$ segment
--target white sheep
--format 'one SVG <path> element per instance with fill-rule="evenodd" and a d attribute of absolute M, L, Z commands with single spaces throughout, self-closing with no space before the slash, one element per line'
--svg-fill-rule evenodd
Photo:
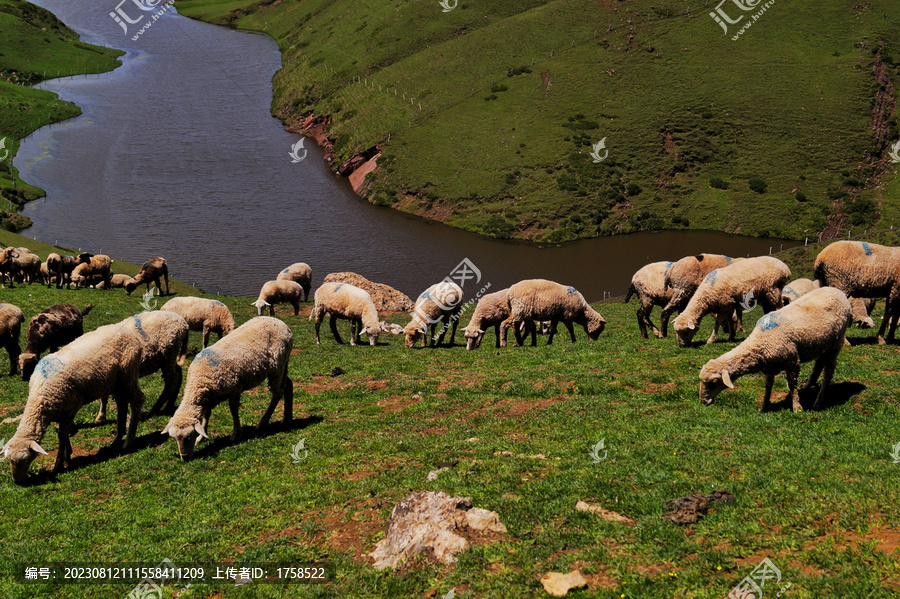
<path fill-rule="evenodd" d="M 888 338 L 893 340 L 896 327 L 896 320 L 893 315 L 900 313 L 900 248 L 855 241 L 840 241 L 830 244 L 817 255 L 814 266 L 815 277 L 821 284 L 837 288 L 850 297 L 884 297 L 886 301 L 884 316 L 877 335 L 878 344 L 885 344 L 884 334 L 886 326 L 890 324 Z"/>
<path fill-rule="evenodd" d="M 655 335 L 661 338 L 663 335 L 650 319 L 650 315 L 654 306 L 666 307 L 672 299 L 674 290 L 666 286 L 666 275 L 675 263 L 670 261 L 662 261 L 648 264 L 641 268 L 634 274 L 624 302 L 628 303 L 632 295 L 636 294 L 641 304 L 637 312 L 637 317 L 641 338 L 648 339 L 647 329 L 648 325 Z"/>
<path fill-rule="evenodd" d="M 20 352 L 21 354 L 19 343 L 21 331 L 21 326 L 24 321 L 24 316 L 21 310 L 15 305 L 3 302 L 0 302 L 0 347 L 6 348 L 10 362 L 10 376 L 15 375 L 18 367 Z"/>
<path fill-rule="evenodd" d="M 484 295 L 479 299 L 468 324 L 463 330 L 466 341 L 466 350 L 472 350 L 480 347 L 485 331 L 491 327 L 495 328 L 495 347 L 500 347 L 500 325 L 509 315 L 508 288 L 496 292 Z M 521 343 L 521 334 L 531 334 L 534 342 L 537 329 L 533 320 L 527 320 L 514 330 L 518 344 Z M 550 321 L 539 322 L 541 334 L 548 334 L 551 329 Z"/>
<path fill-rule="evenodd" d="M 423 347 L 429 345 L 427 337 L 429 323 L 431 326 L 431 346 L 442 344 L 448 327 L 453 327 L 449 345 L 453 346 L 459 315 L 462 309 L 462 289 L 455 283 L 446 279 L 425 290 L 417 299 L 412 314 L 411 320 L 403 329 L 406 348 L 413 348 L 420 337 L 423 342 Z M 439 333 L 435 333 L 438 322 L 444 323 Z"/>
<path fill-rule="evenodd" d="M 94 255 L 87 252 L 82 252 L 76 257 L 74 262 L 76 271 L 80 265 L 85 264 L 88 268 L 80 270 L 79 275 L 84 279 L 83 283 L 86 285 L 94 279 L 105 281 L 107 286 L 109 285 L 109 280 L 112 275 L 111 267 L 115 261 L 106 255 L 100 254 Z"/>
<path fill-rule="evenodd" d="M 399 325 L 389 324 L 379 319 L 379 315 L 371 296 L 365 291 L 347 283 L 326 283 L 317 289 L 314 296 L 315 303 L 309 319 L 315 321 L 315 343 L 320 344 L 320 326 L 326 314 L 330 317 L 329 324 L 334 337 L 339 344 L 343 343 L 336 326 L 336 319 L 346 319 L 350 321 L 350 345 L 356 345 L 360 334 L 364 332 L 368 336 L 370 345 L 375 347 L 379 335 L 383 332 L 398 334 L 403 330 Z"/>
<path fill-rule="evenodd" d="M 217 300 L 202 298 L 191 296 L 173 298 L 164 304 L 160 310 L 177 313 L 185 319 L 191 331 L 202 331 L 202 347 L 207 347 L 211 333 L 216 333 L 219 339 L 235 330 L 235 322 L 231 313 L 225 304 Z"/>
<path fill-rule="evenodd" d="M 290 304 L 294 307 L 295 315 L 299 315 L 301 297 L 303 291 L 301 285 L 293 281 L 285 280 L 267 281 L 261 288 L 257 301 L 250 304 L 257 307 L 258 315 L 262 315 L 265 307 L 269 308 L 269 315 L 274 317 L 274 305 L 281 303 L 286 303 Z"/>
<path fill-rule="evenodd" d="M 285 280 L 294 281 L 302 286 L 304 293 L 303 299 L 306 301 L 311 288 L 311 278 L 312 276 L 311 269 L 307 263 L 299 262 L 291 265 L 284 269 L 277 275 L 276 280 Z"/>
<path fill-rule="evenodd" d="M 704 253 L 693 256 L 687 256 L 677 261 L 670 267 L 665 276 L 665 286 L 673 290 L 672 297 L 662 311 L 660 326 L 663 338 L 667 336 L 668 322 L 672 313 L 683 311 L 694 293 L 707 275 L 715 269 L 724 267 L 744 259 L 740 258 L 733 258 L 719 254 L 709 254 Z"/>
<path fill-rule="evenodd" d="M 850 298 L 853 316 L 853 320 L 857 327 L 865 329 L 874 327 L 874 321 L 870 315 L 875 305 L 875 298 Z M 782 297 L 784 305 L 788 305 L 792 301 L 821 286 L 820 281 L 814 281 L 804 278 L 800 278 L 790 282 L 782 291 Z"/>
<path fill-rule="evenodd" d="M 78 338 L 57 352 L 48 355 L 39 361 L 29 382 L 29 394 L 23 416 L 13 437 L 3 448 L 5 457 L 10 461 L 14 480 L 19 484 L 24 481 L 31 463 L 36 457 L 48 454 L 39 444 L 51 422 L 57 423 L 59 445 L 54 471 L 61 471 L 73 452 L 68 438 L 77 413 L 87 403 L 112 394 L 117 404 L 117 424 L 114 445 L 124 436 L 128 417 L 128 432 L 122 449 L 126 450 L 133 444 L 144 398 L 138 384 L 142 343 L 139 335 L 130 327 L 118 323 L 101 327 Z"/>
<path fill-rule="evenodd" d="M 803 389 L 811 388 L 824 369 L 823 379 L 814 407 L 821 407 L 826 388 L 831 381 L 851 316 L 850 302 L 842 291 L 829 287 L 824 287 L 807 293 L 783 308 L 767 314 L 760 318 L 751 334 L 739 345 L 721 356 L 706 363 L 700 371 L 700 399 L 709 406 L 724 388 L 734 388 L 733 381 L 747 374 L 762 372 L 766 375 L 765 392 L 760 412 L 766 412 L 771 408 L 770 399 L 775 375 L 784 370 L 786 375 L 793 412 L 802 410 L 797 387 L 801 363 L 815 360 L 813 370 Z"/>
<path fill-rule="evenodd" d="M 212 409 L 224 400 L 228 401 L 233 421 L 232 440 L 237 440 L 240 433 L 239 406 L 241 392 L 257 386 L 267 379 L 273 397 L 256 430 L 262 429 L 269 421 L 278 402 L 284 397 L 284 425 L 292 421 L 293 395 L 293 384 L 288 375 L 288 365 L 292 348 L 292 335 L 288 325 L 272 317 L 260 316 L 251 319 L 213 345 L 197 354 L 189 368 L 182 402 L 162 432 L 176 439 L 180 456 L 185 460 L 191 458 L 198 437 L 208 438 L 206 430 Z"/>
<path fill-rule="evenodd" d="M 682 348 L 688 346 L 696 333 L 703 316 L 711 313 L 716 315 L 716 326 L 707 344 L 715 342 L 718 325 L 730 319 L 742 304 L 751 308 L 750 303 L 757 302 L 766 314 L 782 306 L 782 289 L 791 276 L 790 269 L 781 261 L 770 256 L 759 257 L 732 261 L 731 265 L 714 270 L 706 276 L 674 323 L 678 344 Z M 735 327 L 731 327 L 730 338 L 734 337 Z"/>
<path fill-rule="evenodd" d="M 551 321 L 550 332 L 547 345 L 551 344 L 556 330 L 556 324 L 561 321 L 569 331 L 572 342 L 575 342 L 573 323 L 582 325 L 590 340 L 596 340 L 604 329 L 606 322 L 600 313 L 590 307 L 581 293 L 574 288 L 544 279 L 531 279 L 518 282 L 509 288 L 508 297 L 510 316 L 501 323 L 500 338 L 500 347 L 506 347 L 508 329 L 528 319 L 539 321 L 546 320 Z M 532 336 L 532 347 L 537 343 Z"/>
<path fill-rule="evenodd" d="M 787 284 L 782 290 L 782 302 L 785 306 L 802 296 L 820 287 L 819 282 L 804 278 L 798 278 Z"/>
<path fill-rule="evenodd" d="M 109 284 L 107 285 L 106 281 L 100 281 L 95 286 L 96 289 L 104 289 L 125 288 L 129 285 L 136 284 L 135 279 L 125 274 L 113 274 L 109 280 Z"/>

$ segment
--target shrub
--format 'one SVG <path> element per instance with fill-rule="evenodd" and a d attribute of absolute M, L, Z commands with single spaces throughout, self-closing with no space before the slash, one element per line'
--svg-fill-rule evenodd
<path fill-rule="evenodd" d="M 728 189 L 729 183 L 723 179 L 719 177 L 712 177 L 709 182 L 710 187 L 718 189 L 724 189 L 722 190 Z"/>
<path fill-rule="evenodd" d="M 757 178 L 753 178 L 748 181 L 749 188 L 757 193 L 762 194 L 766 192 L 767 186 L 766 182 L 764 180 Z"/>
<path fill-rule="evenodd" d="M 633 196 L 637 195 L 641 193 L 642 189 L 638 184 L 634 183 L 629 183 L 627 187 L 627 193 L 629 196 Z"/>
<path fill-rule="evenodd" d="M 807 200 L 807 196 L 801 191 L 797 191 L 795 195 L 796 200 L 800 202 L 806 202 Z"/>

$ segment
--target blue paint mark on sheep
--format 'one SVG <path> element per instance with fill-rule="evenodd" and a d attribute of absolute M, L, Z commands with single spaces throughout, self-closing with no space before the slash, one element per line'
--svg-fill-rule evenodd
<path fill-rule="evenodd" d="M 340 283 L 335 287 L 334 291 L 337 292 L 343 285 L 344 287 L 344 283 Z"/>
<path fill-rule="evenodd" d="M 214 306 L 226 307 L 224 303 L 218 300 L 213 300 L 212 302 Z"/>
<path fill-rule="evenodd" d="M 290 270 L 289 268 L 285 268 L 285 269 L 281 271 L 281 274 L 287 274 L 291 271 Z"/>
<path fill-rule="evenodd" d="M 215 351 L 210 348 L 206 348 L 199 353 L 195 358 L 195 362 L 199 361 L 204 362 L 211 367 L 215 368 L 219 366 L 221 358 Z"/>
<path fill-rule="evenodd" d="M 426 291 L 421 294 L 419 299 L 430 299 L 431 297 L 430 293 L 427 291 Z"/>
<path fill-rule="evenodd" d="M 757 323 L 755 328 L 763 330 L 770 330 L 779 326 L 780 324 L 779 320 L 780 320 L 779 316 L 773 312 L 763 316 Z"/>
<path fill-rule="evenodd" d="M 573 287 L 569 287 L 567 290 L 567 294 L 570 295 L 577 293 L 577 290 Z"/>
<path fill-rule="evenodd" d="M 708 284 L 710 286 L 714 286 L 716 281 L 717 275 L 717 270 L 714 270 L 711 272 L 705 277 L 704 282 Z"/>
<path fill-rule="evenodd" d="M 54 356 L 47 356 L 39 361 L 36 367 L 35 372 L 39 373 L 43 378 L 48 379 L 60 371 L 65 364 L 58 358 Z"/>
<path fill-rule="evenodd" d="M 135 328 L 140 335 L 145 339 L 149 338 L 145 331 L 143 330 L 142 325 L 141 319 L 139 315 L 135 315 L 133 318 L 134 320 L 134 324 Z"/>
<path fill-rule="evenodd" d="M 725 256 L 726 261 L 726 265 L 730 265 L 732 261 L 732 258 L 727 256 Z"/>
<path fill-rule="evenodd" d="M 864 242 L 861 242 L 864 251 L 866 256 L 871 256 L 872 252 L 871 248 L 868 243 Z"/>

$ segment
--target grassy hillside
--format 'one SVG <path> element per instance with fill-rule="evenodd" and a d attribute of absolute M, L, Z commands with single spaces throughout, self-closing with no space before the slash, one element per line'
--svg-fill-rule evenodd
<path fill-rule="evenodd" d="M 639 340 L 632 304 L 598 303 L 609 325 L 598 341 L 570 343 L 564 334 L 553 346 L 494 349 L 489 341 L 472 353 L 462 347 L 406 350 L 399 338 L 387 338 L 377 348 L 338 346 L 327 332 L 317 347 L 306 307 L 299 318 L 277 309 L 295 335 L 290 374 L 295 386 L 295 422 L 286 428 L 274 425 L 256 436 L 251 431 L 268 403 L 266 387 L 242 394 L 243 441 L 230 443 L 231 419 L 224 404 L 216 408 L 195 460 L 180 462 L 173 441 L 160 435 L 165 416 L 141 422 L 137 450 L 121 456 L 107 450 L 114 424 L 93 425 L 96 403 L 85 407 L 76 419 L 75 468 L 54 478 L 49 475 L 57 442 L 51 428 L 42 445 L 52 454 L 35 461 L 33 485 L 13 486 L 7 464 L 0 471 L 0 589 L 4 598 L 122 598 L 133 585 L 20 584 L 11 568 L 59 561 L 157 564 L 165 557 L 178 564 L 329 561 L 334 569 L 327 585 L 260 586 L 194 585 L 179 597 L 442 597 L 452 589 L 459 598 L 543 596 L 539 581 L 544 572 L 580 569 L 590 583 L 568 597 L 723 598 L 767 556 L 780 570 L 786 597 L 889 597 L 899 592 L 900 486 L 890 451 L 897 441 L 896 346 L 875 346 L 872 331 L 850 330 L 853 347 L 843 350 L 825 409 L 811 410 L 814 393 L 803 394 L 804 412 L 757 413 L 764 385 L 760 375 L 740 379 L 710 407 L 699 404 L 697 371 L 706 361 L 735 346 L 727 341 L 679 351 L 673 338 Z M 376 573 L 365 556 L 382 536 L 393 505 L 411 492 L 428 489 L 472 498 L 475 505 L 498 512 L 509 533 L 478 539 L 451 568 L 417 557 L 397 572 Z M 85 320 L 88 330 L 138 312 L 138 299 L 121 293 L 19 286 L 0 293 L 28 315 L 59 301 L 98 306 Z M 716 507 L 696 525 L 678 526 L 661 519 L 667 499 L 717 489 L 731 490 L 737 500 Z M 0 377 L 0 438 L 10 439 L 27 396 L 26 383 L 4 375 Z M 631 527 L 573 509 L 583 499 L 635 520 Z M 241 324 L 254 315 L 245 298 L 221 297 Z M 157 398 L 162 386 L 158 373 L 141 381 L 149 402 Z M 425 480 L 437 462 L 458 462 L 432 483 Z M 602 439 L 608 454 L 596 464 L 588 452 Z M 303 439 L 308 458 L 295 464 L 289 454 Z M 777 378 L 775 400 L 785 397 L 784 377 Z M 193 333 L 189 359 L 199 350 L 199 334 Z M 748 330 L 760 313 L 756 310 L 744 315 Z M 705 318 L 698 338 L 705 338 L 711 323 Z M 6 355 L 0 353 L 0 372 L 6 372 Z"/>
<path fill-rule="evenodd" d="M 337 166 L 357 155 L 368 157 L 380 148 L 379 169 L 368 176 L 363 193 L 372 201 L 491 235 L 553 241 L 643 230 L 686 227 L 801 239 L 825 230 L 835 235 L 851 226 L 900 223 L 897 170 L 885 153 L 900 135 L 894 113 L 895 56 L 900 46 L 900 6 L 889 0 L 772 6 L 735 42 L 721 30 L 701 5 L 643 0 L 608 1 L 464 1 L 446 14 L 436 1 L 361 3 L 342 0 L 245 1 L 185 0 L 177 3 L 179 13 L 228 25 L 267 31 L 284 50 L 284 68 L 276 74 L 273 112 L 297 131 L 309 114 L 326 123 Z M 609 155 L 595 165 L 588 152 L 603 138 Z"/>
<path fill-rule="evenodd" d="M 57 94 L 35 89 L 31 86 L 45 79 L 78 74 L 104 72 L 116 67 L 122 51 L 81 43 L 76 34 L 47 10 L 21 0 L 0 0 L 0 226 L 6 230 L 18 230 L 30 224 L 30 220 L 17 212 L 23 204 L 44 195 L 43 191 L 22 181 L 12 163 L 21 139 L 40 127 L 79 115 L 81 110 L 72 103 L 59 101 Z"/>

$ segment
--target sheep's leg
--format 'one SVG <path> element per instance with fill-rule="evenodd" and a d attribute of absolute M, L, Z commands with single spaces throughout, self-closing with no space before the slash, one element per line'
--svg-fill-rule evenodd
<path fill-rule="evenodd" d="M 204 323 L 203 327 L 202 336 L 202 343 L 204 350 L 207 346 L 209 341 L 210 332 L 210 328 L 208 324 Z"/>
<path fill-rule="evenodd" d="M 15 339 L 9 339 L 5 348 L 8 354 L 10 362 L 10 377 L 16 374 L 18 370 L 18 362 L 21 351 L 20 351 L 18 335 Z"/>
<path fill-rule="evenodd" d="M 58 446 L 57 455 L 54 466 L 53 471 L 55 473 L 63 471 L 71 453 L 71 447 L 69 437 L 69 433 L 70 421 L 63 421 L 57 424 Z"/>
<path fill-rule="evenodd" d="M 274 301 L 268 306 L 269 310 L 269 316 L 274 317 L 275 317 L 274 307 L 275 303 Z"/>
<path fill-rule="evenodd" d="M 299 297 L 292 302 L 292 304 L 295 312 L 294 315 L 297 316 L 299 315 L 300 307 L 300 302 Z"/>
<path fill-rule="evenodd" d="M 231 436 L 231 441 L 237 441 L 240 437 L 241 431 L 241 427 L 239 415 L 240 397 L 240 392 L 228 396 L 229 407 L 233 421 L 233 430 Z M 269 414 L 264 416 L 264 420 L 267 422 Z M 260 426 L 264 426 L 264 422 L 260 422 Z"/>
<path fill-rule="evenodd" d="M 269 422 L 279 401 L 284 399 L 284 417 L 283 424 L 286 425 L 292 420 L 292 410 L 293 388 L 292 381 L 288 378 L 285 367 L 284 373 L 276 377 L 269 377 L 269 386 L 272 393 L 272 399 L 260 422 L 256 428 L 257 432 L 262 430 Z"/>
<path fill-rule="evenodd" d="M 168 275 L 167 273 L 168 272 L 164 273 L 164 277 L 166 288 L 166 295 L 170 295 L 170 291 Z"/>
<path fill-rule="evenodd" d="M 122 450 L 128 450 L 134 443 L 142 407 L 145 400 L 144 395 L 135 380 L 123 398 L 125 401 L 121 401 L 121 411 L 117 415 L 117 423 L 124 426 L 127 418 L 127 434 Z M 117 409 L 119 409 L 120 401 L 114 394 L 117 400 Z"/>
<path fill-rule="evenodd" d="M 802 407 L 799 398 L 798 383 L 800 366 L 799 361 L 786 368 L 785 373 L 787 379 L 789 390 L 789 395 L 792 405 L 792 409 L 794 413 L 802 411 Z"/>
<path fill-rule="evenodd" d="M 314 317 L 315 339 L 316 344 L 320 344 L 320 339 L 319 335 L 320 331 L 320 326 L 324 317 L 324 311 L 318 309 L 314 306 L 313 313 Z"/>
<path fill-rule="evenodd" d="M 642 304 L 638 309 L 636 313 L 640 332 L 640 336 L 643 340 L 648 338 L 647 329 L 647 323 L 649 319 L 647 318 L 645 313 L 646 309 L 646 306 Z M 658 335 L 658 330 L 654 329 L 654 333 Z"/>
<path fill-rule="evenodd" d="M 548 340 L 546 345 L 551 345 L 554 337 L 557 332 L 557 327 L 558 321 L 555 319 L 551 319 L 550 331 L 548 336 Z M 532 347 L 536 345 L 533 337 Z"/>
<path fill-rule="evenodd" d="M 449 345 L 453 347 L 455 343 L 455 335 L 459 321 L 458 317 L 460 312 L 457 312 L 454 316 L 451 327 L 451 333 Z"/>
<path fill-rule="evenodd" d="M 336 324 L 336 318 L 334 315 L 330 315 L 329 324 L 332 332 L 335 339 L 338 344 L 343 344 L 343 341 L 338 331 Z M 351 324 L 351 345 L 352 343 L 352 335 L 353 333 Z"/>
<path fill-rule="evenodd" d="M 495 335 L 495 348 L 501 348 L 500 341 L 500 324 L 494 325 Z M 480 335 L 476 340 L 475 345 L 476 350 L 480 345 L 484 335 Z"/>
<path fill-rule="evenodd" d="M 361 343 L 360 334 L 360 330 L 361 326 L 357 324 L 356 320 L 351 318 L 349 321 L 350 323 L 350 345 L 355 346 L 359 343 Z"/>
<path fill-rule="evenodd" d="M 287 367 L 285 369 L 283 388 L 284 414 L 283 419 L 283 423 L 285 426 L 293 420 L 293 383 L 287 374 Z"/>
<path fill-rule="evenodd" d="M 831 383 L 837 362 L 837 358 L 840 350 L 839 349 L 821 358 L 816 363 L 822 362 L 823 374 L 822 384 L 818 394 L 814 405 L 814 409 L 819 409 L 823 404 L 826 389 Z"/>
<path fill-rule="evenodd" d="M 771 405 L 770 400 L 773 386 L 774 382 L 774 375 L 766 374 L 765 389 L 762 405 L 760 409 L 760 413 L 764 413 L 771 410 Z"/>
<path fill-rule="evenodd" d="M 106 420 L 108 400 L 108 396 L 104 395 L 100 400 L 100 406 L 99 410 L 95 419 L 95 423 L 101 423 Z"/>
<path fill-rule="evenodd" d="M 563 323 L 567 329 L 570 334 L 571 342 L 574 343 L 576 342 L 576 339 L 574 331 L 573 324 L 571 321 L 563 321 Z M 587 328 L 585 324 L 585 331 L 587 334 Z"/>
<path fill-rule="evenodd" d="M 508 329 L 514 324 L 514 319 L 512 315 L 500 323 L 499 327 L 500 347 L 505 348 L 507 345 L 507 341 Z M 517 345 L 521 345 L 520 344 L 517 339 Z"/>
<path fill-rule="evenodd" d="M 161 413 L 170 415 L 174 413 L 176 401 L 183 377 L 183 373 L 182 368 L 173 361 L 167 363 L 161 368 L 164 384 L 164 389 L 156 402 L 150 411 L 150 414 Z"/>
<path fill-rule="evenodd" d="M 707 338 L 706 344 L 712 344 L 716 341 L 717 337 L 718 330 L 720 325 L 720 320 L 718 316 L 714 320 L 714 328 L 712 333 L 708 339 Z"/>

